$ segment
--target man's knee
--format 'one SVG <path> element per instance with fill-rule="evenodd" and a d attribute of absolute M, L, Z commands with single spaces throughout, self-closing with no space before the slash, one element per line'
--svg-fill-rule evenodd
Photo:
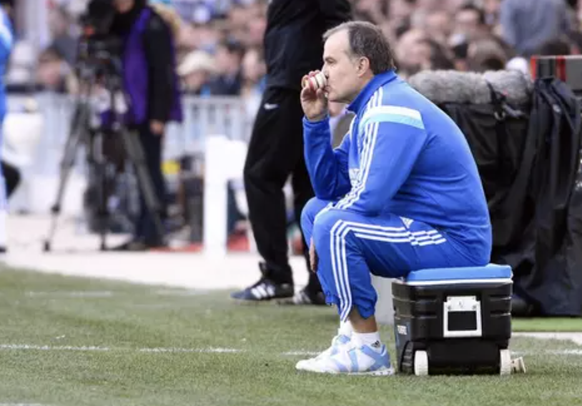
<path fill-rule="evenodd" d="M 311 228 L 314 223 L 316 218 L 320 212 L 328 206 L 329 202 L 313 197 L 306 203 L 302 211 L 301 216 L 301 224 L 303 228 L 307 227 Z"/>
<path fill-rule="evenodd" d="M 327 236 L 331 234 L 340 231 L 339 229 L 343 227 L 341 223 L 345 220 L 345 214 L 339 210 L 332 209 L 320 212 L 316 217 L 314 223 L 314 235 L 316 234 L 319 236 Z"/>

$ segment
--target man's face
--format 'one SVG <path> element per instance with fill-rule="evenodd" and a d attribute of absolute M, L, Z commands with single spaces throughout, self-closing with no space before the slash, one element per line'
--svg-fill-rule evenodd
<path fill-rule="evenodd" d="M 125 13 L 129 11 L 133 8 L 135 0 L 114 0 L 114 5 L 116 9 L 119 13 Z"/>
<path fill-rule="evenodd" d="M 184 81 L 188 90 L 193 91 L 199 91 L 203 85 L 207 83 L 209 78 L 209 72 L 202 70 L 195 70 L 184 77 Z"/>
<path fill-rule="evenodd" d="M 446 41 L 452 31 L 451 26 L 451 20 L 449 15 L 445 12 L 441 11 L 436 11 L 427 16 L 425 29 L 428 35 L 432 38 L 438 41 Z"/>
<path fill-rule="evenodd" d="M 465 35 L 471 38 L 476 37 L 480 30 L 479 15 L 478 13 L 472 10 L 464 10 L 458 12 L 455 18 L 456 27 L 456 31 Z"/>
<path fill-rule="evenodd" d="M 342 30 L 329 37 L 325 43 L 324 48 L 324 65 L 322 70 L 327 79 L 327 85 L 325 89 L 328 96 L 328 100 L 332 102 L 347 103 L 351 102 L 357 95 L 361 89 L 361 78 L 358 72 L 356 59 L 350 57 L 349 39 L 347 30 Z"/>

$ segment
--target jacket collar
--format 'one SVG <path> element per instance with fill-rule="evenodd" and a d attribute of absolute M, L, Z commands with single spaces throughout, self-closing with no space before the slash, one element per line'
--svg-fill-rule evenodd
<path fill-rule="evenodd" d="M 359 115 L 361 109 L 365 107 L 368 101 L 376 91 L 385 84 L 395 80 L 397 76 L 393 69 L 392 69 L 385 72 L 375 75 L 372 79 L 362 90 L 354 100 L 347 108 L 350 111 L 355 113 Z"/>

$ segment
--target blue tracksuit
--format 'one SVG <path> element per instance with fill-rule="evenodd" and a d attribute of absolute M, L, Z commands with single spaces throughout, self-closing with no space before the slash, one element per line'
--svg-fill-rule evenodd
<path fill-rule="evenodd" d="M 316 197 L 309 202 L 303 212 L 301 222 L 307 243 L 313 238 L 319 258 L 318 274 L 328 302 L 337 305 L 341 319 L 345 320 L 354 305 L 365 319 L 373 314 L 377 297 L 371 283 L 370 273 L 386 277 L 400 277 L 415 269 L 435 267 L 455 267 L 487 264 L 490 258 L 491 242 L 491 228 L 486 200 L 476 165 L 464 136 L 456 124 L 435 105 L 404 82 L 392 70 L 375 76 L 348 108 L 357 115 L 339 148 L 331 149 L 328 119 L 313 123 L 304 118 L 305 159 Z"/>
<path fill-rule="evenodd" d="M 12 25 L 8 16 L 0 6 L 0 124 L 2 121 L 6 113 L 6 94 L 3 77 L 4 77 L 6 68 L 12 48 L 14 40 Z"/>
<path fill-rule="evenodd" d="M 3 77 L 4 78 L 6 67 L 7 66 L 14 41 L 14 35 L 11 22 L 8 16 L 0 6 L 0 146 L 1 148 L 3 138 L 2 135 L 2 127 L 7 108 L 6 93 Z M 0 211 L 6 210 L 6 193 L 4 177 L 0 167 Z M 4 230 L 0 230 L 0 234 L 4 234 Z M 0 244 L 4 244 L 2 240 Z M 0 240 L 4 239 L 1 236 Z"/>

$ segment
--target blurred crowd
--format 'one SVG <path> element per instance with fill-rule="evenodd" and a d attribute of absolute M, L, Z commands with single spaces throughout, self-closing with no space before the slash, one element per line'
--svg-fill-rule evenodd
<path fill-rule="evenodd" d="M 382 28 L 394 48 L 399 73 L 405 77 L 426 69 L 452 69 L 478 72 L 508 68 L 527 71 L 527 58 L 533 54 L 577 54 L 582 52 L 582 36 L 580 32 L 581 8 L 575 1 L 558 0 L 352 0 L 354 19 L 373 22 Z M 266 69 L 262 52 L 262 40 L 266 26 L 267 0 L 173 0 L 168 18 L 172 23 L 178 46 L 179 64 L 178 72 L 182 80 L 184 92 L 200 96 L 215 95 L 242 96 L 248 100 L 249 114 L 258 107 L 265 82 Z M 9 84 L 62 92 L 69 91 L 68 81 L 73 71 L 79 30 L 77 16 L 70 13 L 65 5 L 51 8 L 48 22 L 52 39 L 49 46 L 37 53 L 26 43 L 18 44 L 13 55 L 7 78 Z"/>

